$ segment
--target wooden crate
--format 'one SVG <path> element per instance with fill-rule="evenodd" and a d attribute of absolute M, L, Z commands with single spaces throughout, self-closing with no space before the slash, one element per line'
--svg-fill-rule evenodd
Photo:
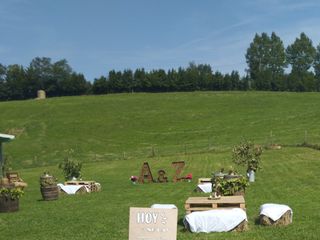
<path fill-rule="evenodd" d="M 245 209 L 245 201 L 243 196 L 223 196 L 219 199 L 215 199 L 217 200 L 210 199 L 207 197 L 190 197 L 186 200 L 185 205 L 185 209 L 187 214 L 195 211 L 203 211 L 215 209 L 226 208 L 240 208 Z"/>
<path fill-rule="evenodd" d="M 211 183 L 211 178 L 199 178 L 198 180 L 198 184 L 209 183 Z"/>

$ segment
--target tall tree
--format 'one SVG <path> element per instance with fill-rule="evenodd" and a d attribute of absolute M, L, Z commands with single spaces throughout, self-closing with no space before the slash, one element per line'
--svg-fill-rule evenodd
<path fill-rule="evenodd" d="M 246 61 L 248 65 L 248 72 L 253 83 L 253 87 L 258 90 L 278 90 L 278 83 L 282 77 L 284 73 L 284 68 L 286 65 L 285 53 L 285 49 L 281 40 L 273 31 L 270 38 L 265 32 L 260 35 L 256 34 L 250 46 L 247 50 L 246 57 Z"/>
<path fill-rule="evenodd" d="M 146 73 L 144 69 L 144 68 L 140 69 L 136 69 L 134 73 L 133 80 L 134 91 L 139 91 L 137 92 L 146 91 L 144 88 L 146 84 L 144 83 L 147 81 L 146 77 Z"/>
<path fill-rule="evenodd" d="M 121 71 L 116 72 L 115 70 L 112 70 L 109 72 L 108 83 L 110 87 L 110 91 L 113 93 L 117 93 L 124 92 L 124 85 L 122 81 L 122 75 Z"/>
<path fill-rule="evenodd" d="M 39 82 L 39 86 L 44 90 L 45 90 L 47 95 L 50 96 L 56 96 L 58 91 L 57 86 L 58 85 L 56 79 L 54 79 L 53 75 L 51 59 L 46 57 L 35 57 L 31 62 L 27 71 L 29 75 L 29 81 L 35 83 Z"/>
<path fill-rule="evenodd" d="M 286 55 L 285 48 L 281 39 L 273 32 L 272 32 L 270 40 L 270 57 L 268 67 L 270 70 L 272 75 L 271 86 L 271 90 L 275 91 L 279 90 L 283 90 L 284 80 L 283 82 L 284 73 L 284 69 L 286 66 Z"/>
<path fill-rule="evenodd" d="M 7 83 L 6 80 L 6 74 L 7 70 L 6 66 L 5 66 L 1 64 L 0 65 L 0 100 L 4 100 L 8 99 L 8 93 L 9 95 Z"/>
<path fill-rule="evenodd" d="M 122 81 L 123 87 L 125 92 L 133 92 L 134 90 L 133 91 L 134 85 L 133 78 L 133 74 L 132 70 L 128 69 L 125 69 L 123 72 L 122 77 Z"/>
<path fill-rule="evenodd" d="M 68 63 L 67 60 L 63 59 L 52 64 L 51 70 L 52 72 L 52 79 L 51 84 L 55 86 L 51 86 L 51 89 L 55 89 L 55 92 L 51 93 L 56 96 L 63 95 L 73 95 L 72 92 L 74 92 L 74 89 L 66 89 L 66 86 L 69 86 L 73 88 L 75 83 L 70 83 L 79 76 L 76 74 L 72 76 L 72 69 Z"/>
<path fill-rule="evenodd" d="M 13 64 L 15 65 L 10 65 L 7 67 L 6 80 L 7 85 L 9 94 L 8 98 L 11 99 L 18 99 L 18 100 L 26 98 L 25 94 L 26 80 L 25 82 L 26 76 L 26 74 L 24 69 L 22 65 Z"/>
<path fill-rule="evenodd" d="M 108 84 L 107 79 L 106 77 L 102 76 L 99 78 L 94 80 L 94 82 L 92 88 L 93 94 L 105 94 L 109 92 Z"/>
<path fill-rule="evenodd" d="M 320 44 L 317 46 L 315 59 L 314 63 L 315 79 L 315 83 L 316 91 L 320 91 Z"/>
<path fill-rule="evenodd" d="M 308 38 L 305 33 L 301 33 L 300 38 L 296 38 L 295 42 L 287 47 L 286 51 L 287 59 L 288 63 L 290 64 L 292 68 L 291 72 L 289 76 L 289 86 L 291 90 L 298 91 L 311 91 L 315 89 L 314 83 L 314 79 L 311 73 L 307 71 L 312 67 L 315 60 L 316 54 L 316 50 L 313 46 L 311 39 Z"/>
<path fill-rule="evenodd" d="M 70 96 L 81 95 L 87 93 L 89 87 L 87 82 L 83 74 L 73 73 L 67 78 L 62 80 L 61 85 L 61 93 L 64 95 Z"/>

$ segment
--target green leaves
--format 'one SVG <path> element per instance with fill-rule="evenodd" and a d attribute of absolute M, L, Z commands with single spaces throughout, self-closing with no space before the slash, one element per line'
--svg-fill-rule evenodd
<path fill-rule="evenodd" d="M 260 168 L 260 157 L 262 153 L 262 148 L 259 146 L 255 146 L 252 142 L 245 140 L 244 141 L 234 147 L 232 151 L 232 156 L 233 162 L 237 164 L 238 165 L 242 165 L 247 166 L 247 171 L 253 170 L 256 171 Z"/>
<path fill-rule="evenodd" d="M 81 173 L 82 163 L 78 162 L 73 160 L 68 157 L 67 156 L 63 162 L 59 164 L 59 168 L 62 169 L 64 175 L 66 180 L 71 180 L 74 176 L 75 178 L 79 178 L 81 177 Z"/>
<path fill-rule="evenodd" d="M 241 176 L 241 177 L 227 179 L 223 178 L 216 178 L 215 183 L 216 185 L 216 189 L 219 188 L 220 192 L 223 196 L 229 196 L 233 195 L 238 192 L 244 192 L 245 190 L 249 185 L 249 183 L 246 177 Z"/>
<path fill-rule="evenodd" d="M 13 199 L 18 199 L 22 196 L 24 195 L 24 191 L 22 189 L 18 188 L 13 188 L 11 189 L 2 187 L 0 190 L 0 196 L 2 196 L 6 198 L 6 199 L 10 199 L 15 200 Z"/>
<path fill-rule="evenodd" d="M 279 90 L 281 87 L 280 81 L 284 74 L 284 67 L 286 66 L 286 62 L 285 49 L 281 40 L 273 31 L 270 38 L 265 32 L 260 35 L 256 34 L 245 55 L 247 64 L 248 64 L 250 76 L 253 82 L 253 87 L 258 90 Z"/>
<path fill-rule="evenodd" d="M 309 39 L 304 33 L 300 33 L 300 38 L 296 38 L 295 42 L 293 44 L 288 46 L 286 52 L 287 58 L 287 62 L 291 64 L 292 66 L 292 72 L 303 73 L 309 70 L 309 69 L 313 64 L 316 54 L 316 49 L 313 47 L 311 39 Z"/>

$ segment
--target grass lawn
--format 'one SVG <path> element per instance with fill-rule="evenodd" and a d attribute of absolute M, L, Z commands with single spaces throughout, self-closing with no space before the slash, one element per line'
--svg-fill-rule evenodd
<path fill-rule="evenodd" d="M 4 145 L 4 152 L 10 156 L 14 170 L 18 170 L 22 177 L 29 185 L 20 202 L 20 211 L 13 213 L 0 215 L 0 225 L 1 239 L 128 239 L 129 207 L 148 207 L 155 203 L 171 203 L 177 205 L 179 210 L 178 239 L 319 239 L 320 231 L 318 227 L 320 216 L 318 196 L 320 189 L 317 179 L 320 166 L 320 151 L 299 147 L 285 147 L 280 150 L 265 150 L 262 156 L 262 170 L 257 173 L 256 180 L 247 190 L 245 197 L 250 230 L 243 233 L 226 233 L 194 234 L 184 231 L 181 222 L 184 215 L 184 202 L 190 196 L 199 194 L 194 192 L 198 177 L 210 177 L 212 172 L 223 166 L 227 169 L 231 164 L 231 148 L 244 136 L 262 144 L 273 142 L 289 145 L 300 143 L 306 138 L 309 142 L 320 143 L 318 120 L 320 116 L 320 111 L 316 104 L 320 99 L 320 95 L 312 93 L 236 93 L 183 93 L 161 94 L 124 94 L 103 96 L 59 98 L 42 101 L 21 101 L 0 103 L 0 108 L 3 116 L 0 120 L 1 132 L 16 133 L 17 139 Z M 41 201 L 39 186 L 39 177 L 46 168 L 63 182 L 63 178 L 57 166 L 67 154 L 68 149 L 74 149 L 73 157 L 84 161 L 83 174 L 85 179 L 100 182 L 102 186 L 102 192 L 83 195 L 67 196 L 60 196 L 59 200 L 50 202 Z M 148 161 L 154 177 L 159 169 L 166 169 L 170 181 L 174 171 L 171 166 L 171 161 L 184 160 L 186 164 L 183 174 L 193 172 L 194 182 L 132 185 L 129 179 L 130 175 L 138 175 L 144 161 Z M 288 204 L 294 211 L 293 224 L 286 227 L 263 227 L 255 224 L 260 205 L 268 202 Z"/>

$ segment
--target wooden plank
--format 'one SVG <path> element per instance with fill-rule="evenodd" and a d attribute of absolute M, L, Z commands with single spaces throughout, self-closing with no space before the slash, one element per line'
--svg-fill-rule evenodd
<path fill-rule="evenodd" d="M 210 199 L 207 197 L 189 197 L 186 202 L 187 203 L 237 203 L 242 204 L 240 203 L 245 203 L 245 200 L 243 196 L 223 196 L 219 199 Z"/>
<path fill-rule="evenodd" d="M 209 199 L 206 197 L 189 197 L 186 202 L 185 205 L 185 209 L 187 213 L 195 211 L 202 211 L 214 209 L 220 209 L 233 208 L 235 207 L 245 209 L 245 201 L 243 196 L 223 196 L 219 199 Z"/>
<path fill-rule="evenodd" d="M 211 178 L 199 178 L 198 180 L 198 184 L 205 183 L 211 183 Z"/>
<path fill-rule="evenodd" d="M 90 185 L 95 184 L 95 181 L 68 181 L 63 185 Z"/>

